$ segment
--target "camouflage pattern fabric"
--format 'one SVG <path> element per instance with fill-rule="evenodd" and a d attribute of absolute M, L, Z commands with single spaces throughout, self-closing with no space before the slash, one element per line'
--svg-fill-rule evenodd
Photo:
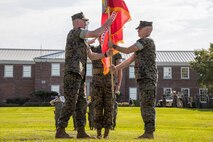
<path fill-rule="evenodd" d="M 61 116 L 60 116 L 58 125 L 60 128 L 64 128 L 67 127 L 70 117 L 73 113 L 75 110 L 76 116 L 76 121 L 77 127 L 85 126 L 86 122 L 86 106 L 87 108 L 85 89 L 85 81 L 83 81 L 80 75 L 76 73 L 66 73 L 64 77 L 64 90 L 65 100 L 66 98 L 65 104 L 62 109 Z"/>
<path fill-rule="evenodd" d="M 79 73 L 83 79 L 84 78 L 85 78 L 86 71 L 87 57 L 87 45 L 85 41 L 85 40 L 80 38 L 81 29 L 73 29 L 68 33 L 66 45 L 65 54 L 65 73 L 68 72 L 72 72 Z"/>
<path fill-rule="evenodd" d="M 50 104 L 54 106 L 55 106 L 54 114 L 55 122 L 55 126 L 57 129 L 58 120 L 60 116 L 62 108 L 64 104 L 60 99 L 59 95 L 58 97 L 57 95 L 56 98 L 50 101 Z"/>
<path fill-rule="evenodd" d="M 90 130 L 92 130 L 96 128 L 95 124 L 94 123 L 94 104 L 91 100 L 91 102 L 89 102 L 88 107 L 89 107 L 88 118 Z"/>
<path fill-rule="evenodd" d="M 63 128 L 67 127 L 70 117 L 73 113 L 75 110 L 76 114 L 76 121 L 77 127 L 85 126 L 86 122 L 86 110 L 87 104 L 86 100 L 85 87 L 85 76 L 86 72 L 87 54 L 87 46 L 85 40 L 80 38 L 81 29 L 79 28 L 77 29 L 73 29 L 68 33 L 65 52 L 65 60 L 64 81 L 64 94 L 66 101 L 64 106 L 63 106 L 60 118 L 59 117 L 58 127 Z"/>
<path fill-rule="evenodd" d="M 112 96 L 111 85 L 111 77 L 110 73 L 106 75 L 103 75 L 103 65 L 101 61 L 102 60 L 94 60 L 93 62 L 92 60 L 93 69 L 100 69 L 101 71 L 101 72 L 97 74 L 93 74 L 92 85 L 92 95 L 94 106 L 94 118 L 95 126 L 98 128 L 96 129 L 106 128 L 110 129 L 112 124 L 113 114 L 113 107 L 114 101 Z M 91 48 L 92 51 L 97 53 L 101 53 L 101 48 L 100 46 L 96 47 L 98 48 L 92 47 Z M 113 64 L 115 64 L 116 58 L 117 57 L 117 59 L 119 55 L 116 54 L 117 56 L 113 56 Z"/>
<path fill-rule="evenodd" d="M 108 74 L 104 76 L 103 74 L 98 74 L 100 75 L 95 75 L 93 76 L 92 87 L 92 94 L 94 97 L 94 121 L 97 128 L 97 129 L 106 128 L 111 128 L 112 121 L 113 115 L 113 100 L 111 88 L 111 76 L 112 75 Z"/>
<path fill-rule="evenodd" d="M 149 38 L 142 38 L 144 39 L 139 39 L 138 42 L 140 42 L 143 46 L 144 48 L 141 50 L 136 51 L 135 54 L 138 57 L 135 60 L 135 76 L 136 80 L 139 79 L 149 79 L 155 81 L 157 80 L 157 69 L 155 61 L 156 59 L 156 54 L 155 45 L 153 40 Z"/>
<path fill-rule="evenodd" d="M 103 69 L 103 65 L 101 61 L 102 60 L 92 60 L 93 69 L 94 68 L 96 68 Z M 120 53 L 116 53 L 118 54 L 113 55 L 112 60 L 112 62 L 115 66 L 116 64 L 116 60 L 121 59 L 122 59 L 122 57 Z M 97 47 L 91 46 L 91 50 L 94 52 L 98 53 L 102 53 L 102 50 L 100 45 Z"/>
<path fill-rule="evenodd" d="M 74 130 L 77 130 L 77 126 L 76 117 L 76 112 L 74 111 L 72 115 L 73 122 Z"/>
<path fill-rule="evenodd" d="M 156 114 L 155 110 L 156 94 L 156 88 L 153 82 L 154 81 L 149 81 L 139 80 L 137 81 L 139 88 L 139 93 L 141 100 L 141 105 L 140 107 L 141 111 L 141 115 L 144 122 L 144 130 L 147 132 L 154 132 L 155 130 L 155 122 Z M 153 89 L 145 89 L 144 86 L 149 86 L 147 87 L 153 86 Z"/>
<path fill-rule="evenodd" d="M 54 115 L 55 113 L 54 119 L 55 117 L 55 125 L 57 129 L 58 120 L 60 116 L 63 105 L 63 103 L 61 102 L 55 102 L 54 107 L 55 105 Z"/>
<path fill-rule="evenodd" d="M 144 48 L 135 52 L 136 57 L 135 62 L 135 76 L 137 81 L 141 102 L 141 115 L 144 122 L 144 128 L 146 132 L 154 132 L 155 130 L 155 121 L 156 115 L 155 108 L 156 96 L 157 76 L 157 69 L 155 59 L 156 61 L 155 45 L 153 40 L 149 38 L 145 38 L 137 40 L 143 45 Z"/>
<path fill-rule="evenodd" d="M 118 110 L 118 102 L 116 101 L 114 101 L 114 107 L 113 116 L 112 129 L 114 130 L 116 126 L 116 122 Z"/>

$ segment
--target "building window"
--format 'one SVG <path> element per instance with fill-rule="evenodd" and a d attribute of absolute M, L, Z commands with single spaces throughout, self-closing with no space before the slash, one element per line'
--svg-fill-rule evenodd
<path fill-rule="evenodd" d="M 60 94 L 60 85 L 51 85 L 51 91 L 58 92 L 56 93 Z"/>
<path fill-rule="evenodd" d="M 137 100 L 137 88 L 135 87 L 130 87 L 129 90 L 129 98 L 131 98 L 133 100 Z"/>
<path fill-rule="evenodd" d="M 31 66 L 29 65 L 24 65 L 23 68 L 23 77 L 31 77 Z"/>
<path fill-rule="evenodd" d="M 134 69 L 134 67 L 129 67 L 129 78 L 135 78 Z"/>
<path fill-rule="evenodd" d="M 164 67 L 163 70 L 163 74 L 164 74 L 163 78 L 166 79 L 172 79 L 172 68 L 170 67 Z"/>
<path fill-rule="evenodd" d="M 164 94 L 165 95 L 169 95 L 167 96 L 171 95 L 172 91 L 172 88 L 164 88 L 163 92 Z"/>
<path fill-rule="evenodd" d="M 60 64 L 56 63 L 52 63 L 51 66 L 51 76 L 60 76 Z"/>
<path fill-rule="evenodd" d="M 181 88 L 181 91 L 185 97 L 190 97 L 190 89 L 188 88 Z"/>
<path fill-rule="evenodd" d="M 208 89 L 206 88 L 199 88 L 200 102 L 203 103 L 207 103 L 208 95 Z"/>
<path fill-rule="evenodd" d="M 189 67 L 181 67 L 181 79 L 189 79 Z"/>
<path fill-rule="evenodd" d="M 92 76 L 92 64 L 87 64 L 87 70 L 86 75 L 88 76 Z"/>
<path fill-rule="evenodd" d="M 5 68 L 4 73 L 4 77 L 13 77 L 13 65 L 5 65 L 5 66 L 4 70 Z"/>

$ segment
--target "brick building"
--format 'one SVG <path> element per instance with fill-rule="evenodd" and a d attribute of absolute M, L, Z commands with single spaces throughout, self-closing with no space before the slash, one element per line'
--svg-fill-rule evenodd
<path fill-rule="evenodd" d="M 63 94 L 63 77 L 64 55 L 64 50 L 51 50 L 29 49 L 0 49 L 0 100 L 2 101 L 11 98 L 22 98 L 29 97 L 32 92 L 36 90 L 40 90 L 55 91 Z M 199 85 L 197 83 L 197 78 L 198 74 L 190 68 L 189 62 L 194 60 L 195 55 L 193 51 L 157 51 L 157 58 L 158 78 L 157 99 L 161 99 L 162 95 L 166 93 L 171 93 L 172 91 L 181 92 L 188 96 L 202 95 L 205 90 L 204 88 L 199 88 Z M 120 99 L 122 101 L 127 101 L 131 98 L 136 100 L 139 99 L 137 93 L 137 88 L 136 83 L 134 77 L 134 64 L 131 64 L 131 66 L 123 70 L 123 76 L 121 90 L 122 95 Z M 87 71 L 87 78 L 86 82 L 87 86 L 87 95 L 91 94 L 90 93 L 92 74 L 92 65 L 90 60 L 88 58 Z M 129 55 L 124 55 L 123 59 L 128 58 Z"/>

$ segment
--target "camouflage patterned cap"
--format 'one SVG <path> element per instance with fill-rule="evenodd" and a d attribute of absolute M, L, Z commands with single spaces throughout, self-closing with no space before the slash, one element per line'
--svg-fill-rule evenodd
<path fill-rule="evenodd" d="M 142 28 L 148 26 L 152 26 L 152 22 L 144 21 L 140 21 L 139 25 L 136 29 L 136 30 L 140 28 Z"/>
<path fill-rule="evenodd" d="M 82 13 L 84 12 L 79 12 L 81 13 L 73 14 L 75 15 L 71 16 L 73 21 L 74 20 L 77 19 L 81 19 L 87 21 L 90 19 L 85 18 L 84 14 Z"/>

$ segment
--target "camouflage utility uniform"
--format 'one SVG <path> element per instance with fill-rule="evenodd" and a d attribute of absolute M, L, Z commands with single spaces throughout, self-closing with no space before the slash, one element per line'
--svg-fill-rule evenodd
<path fill-rule="evenodd" d="M 145 132 L 150 133 L 154 132 L 155 130 L 155 114 L 156 116 L 155 107 L 156 94 L 157 80 L 157 71 L 156 64 L 155 59 L 156 61 L 155 45 L 153 40 L 149 38 L 141 38 L 136 42 L 136 46 L 138 44 L 140 45 L 137 47 L 142 47 L 141 50 L 136 51 L 135 53 L 136 57 L 135 62 L 135 76 L 137 83 L 139 87 L 139 91 L 141 99 L 141 112 L 142 118 L 144 122 L 145 127 L 144 125 Z"/>
<path fill-rule="evenodd" d="M 50 101 L 50 104 L 54 106 L 55 106 L 54 114 L 55 122 L 55 126 L 57 129 L 58 120 L 60 116 L 62 108 L 64 104 L 60 99 L 60 98 L 58 95 L 55 99 Z"/>
<path fill-rule="evenodd" d="M 84 40 L 85 39 L 80 38 L 82 33 L 82 31 L 79 27 L 78 29 L 73 29 L 68 33 L 66 46 L 65 53 L 65 60 L 64 81 L 64 93 L 66 101 L 64 106 L 62 109 L 61 116 L 60 116 L 58 125 L 61 129 L 67 127 L 70 117 L 73 113 L 75 110 L 76 114 L 76 119 L 77 127 L 84 127 L 86 122 L 86 110 L 87 104 L 86 100 L 85 87 L 85 76 L 86 72 L 87 56 L 87 46 Z"/>
<path fill-rule="evenodd" d="M 105 128 L 109 129 L 111 128 L 113 116 L 113 107 L 114 101 L 112 96 L 111 85 L 111 74 L 109 73 L 106 75 L 103 74 L 103 65 L 101 61 L 102 60 L 94 60 L 93 62 L 92 60 L 93 70 L 92 90 L 92 96 L 93 94 L 92 101 L 94 101 L 94 116 L 95 124 L 98 130 L 99 129 Z M 112 64 L 113 63 L 114 65 L 117 59 L 122 59 L 121 54 L 117 54 L 113 56 Z M 96 47 L 98 48 L 92 47 L 91 48 L 92 51 L 97 53 L 101 53 L 101 46 Z"/>

